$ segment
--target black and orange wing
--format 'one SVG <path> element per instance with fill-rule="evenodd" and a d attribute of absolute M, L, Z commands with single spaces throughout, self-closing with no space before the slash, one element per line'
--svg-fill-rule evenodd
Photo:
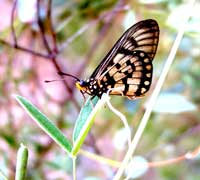
<path fill-rule="evenodd" d="M 159 39 L 159 27 L 156 21 L 151 19 L 148 19 L 137 23 L 128 29 L 115 44 L 99 65 L 95 70 L 89 79 L 96 79 L 98 82 L 101 91 L 106 93 L 109 89 L 110 93 L 111 94 L 128 96 L 130 98 L 134 98 L 142 96 L 149 90 L 151 84 L 153 68 L 152 61 L 156 53 L 157 48 Z"/>

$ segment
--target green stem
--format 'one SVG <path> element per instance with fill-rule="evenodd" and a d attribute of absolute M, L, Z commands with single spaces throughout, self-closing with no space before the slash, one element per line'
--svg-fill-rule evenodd
<path fill-rule="evenodd" d="M 76 157 L 74 157 L 72 158 L 73 162 L 73 180 L 76 180 Z"/>

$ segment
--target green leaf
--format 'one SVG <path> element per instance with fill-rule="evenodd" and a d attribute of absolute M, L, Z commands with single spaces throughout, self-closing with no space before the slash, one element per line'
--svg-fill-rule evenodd
<path fill-rule="evenodd" d="M 76 156 L 89 131 L 94 121 L 95 116 L 98 111 L 105 103 L 106 102 L 108 97 L 107 94 L 103 95 L 101 99 L 97 98 L 99 97 L 92 98 L 94 99 L 88 98 L 87 100 L 83 108 L 82 108 L 78 118 L 76 122 L 75 128 L 73 134 L 73 139 L 74 143 L 72 151 L 73 156 Z"/>
<path fill-rule="evenodd" d="M 171 92 L 161 92 L 159 96 L 155 105 L 153 109 L 154 112 L 161 113 L 169 113 L 174 114 L 197 110 L 197 109 L 196 105 L 191 102 L 190 101 L 186 99 L 186 97 L 180 94 Z"/>
<path fill-rule="evenodd" d="M 91 100 L 91 98 L 88 98 L 85 104 L 81 110 L 78 118 L 76 121 L 75 128 L 73 134 L 73 141 L 75 142 L 77 139 L 79 135 L 81 130 L 86 122 L 86 121 L 93 109 L 92 105 L 93 107 L 94 105 L 94 108 L 97 103 L 99 99 L 100 98 L 96 97 Z"/>
<path fill-rule="evenodd" d="M 18 95 L 15 95 L 16 100 L 17 100 L 20 104 L 26 111 L 29 115 L 44 131 L 59 145 L 70 155 L 71 149 L 72 151 L 72 146 L 70 142 L 56 126 L 42 113 L 31 103 L 23 97 Z"/>

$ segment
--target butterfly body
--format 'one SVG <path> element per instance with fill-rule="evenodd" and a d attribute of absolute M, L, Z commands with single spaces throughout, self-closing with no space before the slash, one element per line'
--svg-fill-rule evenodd
<path fill-rule="evenodd" d="M 94 97 L 95 96 L 101 97 L 103 93 L 108 93 L 112 95 L 122 95 L 132 99 L 144 96 L 149 89 L 151 84 L 152 78 L 153 68 L 152 61 L 155 55 L 157 48 L 159 37 L 159 28 L 156 20 L 148 19 L 137 23 L 128 29 L 115 44 L 98 66 L 92 74 L 89 79 L 85 80 L 80 80 L 76 83 L 76 87 L 83 93 L 86 93 Z"/>

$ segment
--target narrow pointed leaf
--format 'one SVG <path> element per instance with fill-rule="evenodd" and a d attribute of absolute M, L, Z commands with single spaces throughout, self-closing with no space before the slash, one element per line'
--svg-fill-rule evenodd
<path fill-rule="evenodd" d="M 98 97 L 93 98 L 92 101 L 89 97 L 87 100 L 83 108 L 82 108 L 76 123 L 73 135 L 73 141 L 74 143 L 72 151 L 73 156 L 76 156 L 89 131 L 94 121 L 95 116 L 98 111 L 105 103 L 108 97 L 107 94 L 104 94 L 100 100 Z"/>
<path fill-rule="evenodd" d="M 20 104 L 26 111 L 29 115 L 44 131 L 59 145 L 70 155 L 71 149 L 72 151 L 72 146 L 70 142 L 56 126 L 42 113 L 31 103 L 23 97 L 18 95 L 15 96 L 16 99 Z"/>

